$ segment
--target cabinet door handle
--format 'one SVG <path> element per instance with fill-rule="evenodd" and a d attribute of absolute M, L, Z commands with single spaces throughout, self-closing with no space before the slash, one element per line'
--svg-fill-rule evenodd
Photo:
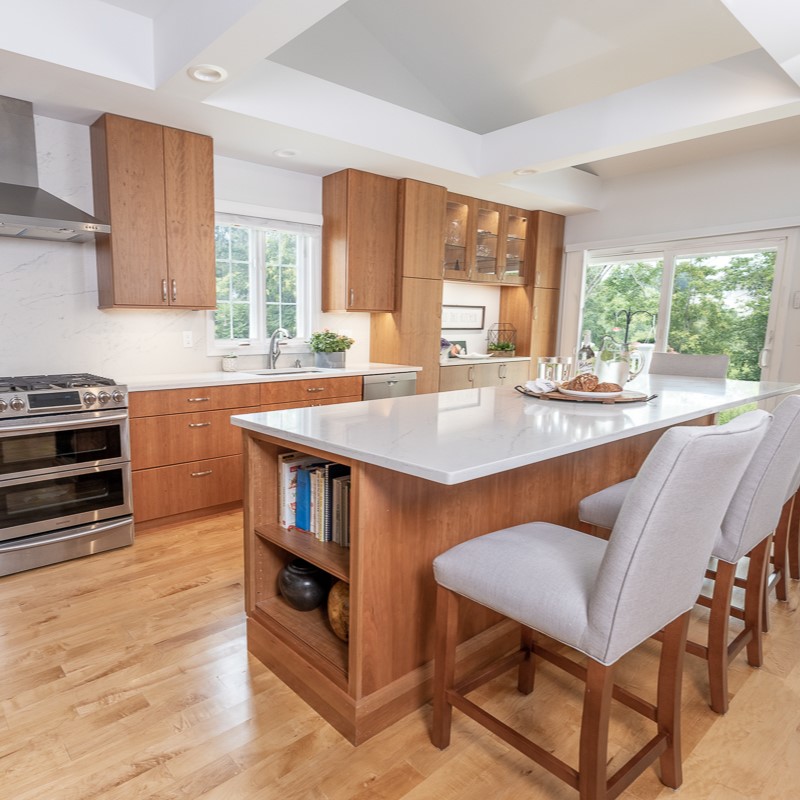
<path fill-rule="evenodd" d="M 534 304 L 533 311 L 533 320 L 536 321 L 538 320 L 538 307 Z"/>
<path fill-rule="evenodd" d="M 351 288 L 349 291 L 349 299 L 350 297 L 349 304 L 351 306 L 353 306 L 355 301 L 354 300 L 354 289 Z"/>
<path fill-rule="evenodd" d="M 315 387 L 311 388 L 306 388 L 307 393 L 313 393 L 320 392 L 324 391 L 324 387 Z"/>
<path fill-rule="evenodd" d="M 191 477 L 200 477 L 207 476 L 212 474 L 213 470 L 209 469 L 209 470 L 194 472 L 191 473 Z"/>
<path fill-rule="evenodd" d="M 174 303 L 177 299 L 177 283 L 176 279 L 172 279 L 171 283 L 172 291 L 172 300 Z"/>
<path fill-rule="evenodd" d="M 190 428 L 196 428 L 207 427 L 211 425 L 211 422 L 203 422 L 199 423 L 189 423 L 188 426 Z"/>
<path fill-rule="evenodd" d="M 470 366 L 468 369 L 468 379 L 470 382 L 474 381 L 474 366 Z"/>
<path fill-rule="evenodd" d="M 166 278 L 162 280 L 162 302 L 166 303 L 168 299 L 167 294 L 167 280 Z"/>
<path fill-rule="evenodd" d="M 210 398 L 208 397 L 196 397 L 194 398 L 187 398 L 187 402 L 193 403 L 196 402 L 206 402 L 210 400 Z"/>
<path fill-rule="evenodd" d="M 507 376 L 506 369 L 506 365 L 504 364 L 500 364 L 499 367 L 499 377 L 504 380 Z"/>

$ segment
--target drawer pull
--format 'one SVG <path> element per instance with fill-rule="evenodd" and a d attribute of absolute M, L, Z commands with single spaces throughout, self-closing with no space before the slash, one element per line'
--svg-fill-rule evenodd
<path fill-rule="evenodd" d="M 171 282 L 172 291 L 171 293 L 172 297 L 172 301 L 175 302 L 177 301 L 177 281 L 173 278 Z"/>
<path fill-rule="evenodd" d="M 189 423 L 188 426 L 190 428 L 196 428 L 207 427 L 211 425 L 211 422 L 203 422 L 199 423 Z"/>
<path fill-rule="evenodd" d="M 310 393 L 313 393 L 320 392 L 324 391 L 324 387 L 315 387 L 311 388 L 307 388 L 306 391 Z"/>
<path fill-rule="evenodd" d="M 163 278 L 162 283 L 162 302 L 167 303 L 167 280 Z"/>
<path fill-rule="evenodd" d="M 210 475 L 212 474 L 213 470 L 209 469 L 204 471 L 194 472 L 191 473 L 191 477 L 201 477 L 205 476 Z"/>
<path fill-rule="evenodd" d="M 193 403 L 194 402 L 206 402 L 210 400 L 210 398 L 208 397 L 197 397 L 195 398 L 187 398 L 187 402 Z"/>

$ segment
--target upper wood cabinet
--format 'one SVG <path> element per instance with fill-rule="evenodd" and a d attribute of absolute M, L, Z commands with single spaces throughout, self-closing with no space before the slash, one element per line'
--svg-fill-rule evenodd
<path fill-rule="evenodd" d="M 398 276 L 414 278 L 442 279 L 442 262 L 445 257 L 445 239 L 447 192 L 445 187 L 409 179 L 401 179 L 398 186 L 397 262 L 399 267 Z"/>
<path fill-rule="evenodd" d="M 397 205 L 398 180 L 350 169 L 323 177 L 322 286 L 322 311 L 390 311 L 394 309 L 395 295 Z"/>
<path fill-rule="evenodd" d="M 106 113 L 91 126 L 91 140 L 95 210 L 97 215 L 111 224 L 111 236 L 98 239 L 96 248 L 100 307 L 177 307 L 198 309 L 215 307 L 213 144 L 211 137 Z"/>
<path fill-rule="evenodd" d="M 532 233 L 533 227 L 531 223 L 532 212 L 503 205 L 502 210 L 500 233 L 500 261 L 502 266 L 499 277 L 502 283 L 511 284 L 523 284 L 527 282 L 530 269 L 530 257 Z"/>
<path fill-rule="evenodd" d="M 533 283 L 534 287 L 560 289 L 562 265 L 565 217 L 545 211 L 537 211 L 532 214 L 533 232 L 533 238 L 535 242 L 534 267 L 534 276 Z"/>
<path fill-rule="evenodd" d="M 446 214 L 444 236 L 444 246 L 443 277 L 448 280 L 470 280 L 474 266 L 474 253 L 473 244 L 476 239 L 476 214 L 477 200 L 466 196 L 448 193 L 446 197 Z"/>

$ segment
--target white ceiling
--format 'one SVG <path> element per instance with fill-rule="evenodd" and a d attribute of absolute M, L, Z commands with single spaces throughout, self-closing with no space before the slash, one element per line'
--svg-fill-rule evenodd
<path fill-rule="evenodd" d="M 604 180 L 800 140 L 800 2 L 789 0 L 601 0 L 311 0 L 109 0 L 30 0 L 6 9 L 0 35 L 0 94 L 33 101 L 35 113 L 88 124 L 104 110 L 212 134 L 217 154 L 319 175 L 348 167 L 442 183 L 453 190 L 526 207 L 576 214 L 598 207 Z M 213 63 L 229 72 L 224 84 L 202 84 L 188 78 L 186 68 L 197 63 Z M 274 154 L 286 149 L 297 152 L 291 159 Z"/>

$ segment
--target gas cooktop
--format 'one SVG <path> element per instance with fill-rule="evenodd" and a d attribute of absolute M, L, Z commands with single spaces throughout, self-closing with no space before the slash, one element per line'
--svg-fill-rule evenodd
<path fill-rule="evenodd" d="M 61 413 L 74 413 L 80 411 L 101 411 L 113 409 L 123 409 L 127 407 L 126 387 L 120 386 L 112 379 L 85 373 L 76 374 L 0 377 L 0 419 L 27 417 L 44 414 Z"/>
<path fill-rule="evenodd" d="M 50 389 L 79 388 L 98 386 L 116 386 L 115 380 L 86 373 L 77 373 L 76 374 L 0 377 L 0 392 L 21 392 L 46 390 Z"/>

